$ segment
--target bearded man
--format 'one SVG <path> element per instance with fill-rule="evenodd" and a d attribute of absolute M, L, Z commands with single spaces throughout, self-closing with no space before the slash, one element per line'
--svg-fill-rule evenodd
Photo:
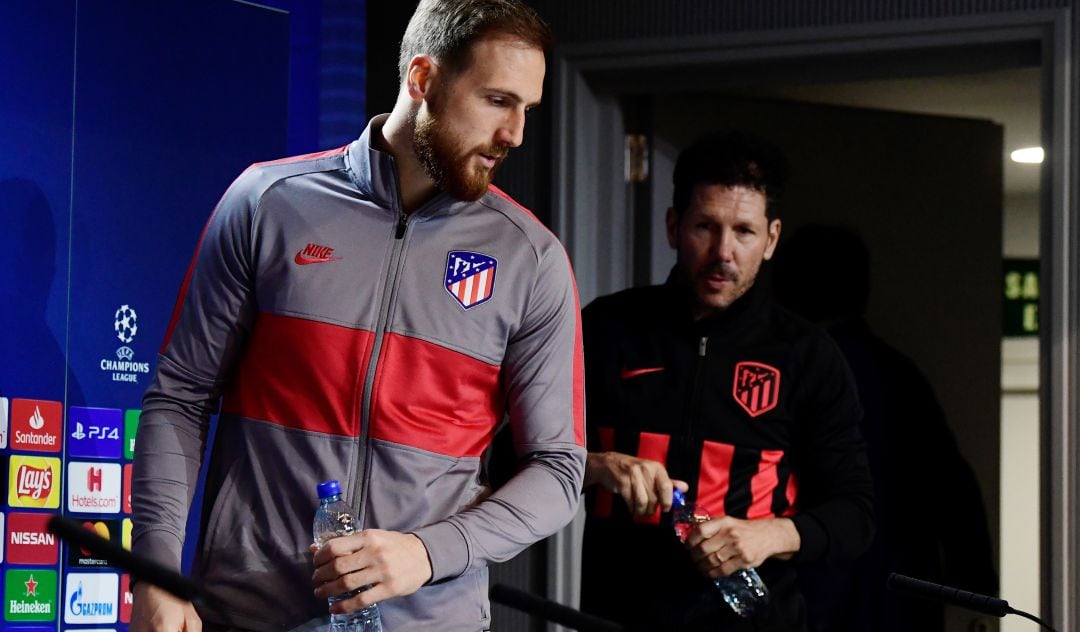
<path fill-rule="evenodd" d="M 208 419 L 220 404 L 221 416 L 207 471 L 205 505 L 194 574 L 228 603 L 228 612 L 199 610 L 145 583 L 136 584 L 132 630 L 287 629 L 327 613 L 327 597 L 369 588 L 334 605 L 334 612 L 351 612 L 378 602 L 386 630 L 482 630 L 490 627 L 486 569 L 560 529 L 576 512 L 584 468 L 583 369 L 576 292 L 568 258 L 556 238 L 527 211 L 490 183 L 509 149 L 521 145 L 526 112 L 540 102 L 550 32 L 535 13 L 518 0 L 422 0 L 402 39 L 399 96 L 392 113 L 375 117 L 358 140 L 339 150 L 253 165 L 228 189 L 209 222 L 184 285 L 142 409 L 133 480 L 134 552 L 178 569 L 187 514 L 203 458 Z M 365 530 L 309 551 L 317 482 L 337 478 Z M 481 460 L 505 414 L 510 423 L 520 465 L 514 478 L 495 491 L 486 486 Z"/>
<path fill-rule="evenodd" d="M 841 353 L 825 333 L 775 303 L 757 278 L 778 247 L 781 225 L 779 200 L 788 168 L 779 148 L 764 139 L 741 131 L 708 133 L 679 153 L 674 171 L 672 206 L 667 210 L 665 229 L 677 259 L 666 284 L 634 288 L 594 300 L 583 312 L 590 426 L 585 486 L 589 488 L 582 568 L 582 609 L 619 622 L 629 631 L 796 632 L 807 630 L 804 599 L 797 584 L 796 566 L 810 561 L 851 561 L 868 548 L 873 534 L 872 484 L 858 424 L 862 411 L 853 379 Z M 769 601 L 739 614 L 722 599 L 712 580 L 755 567 L 769 592 Z M 683 545 L 676 540 L 669 513 L 676 487 L 710 519 L 693 527 Z"/>

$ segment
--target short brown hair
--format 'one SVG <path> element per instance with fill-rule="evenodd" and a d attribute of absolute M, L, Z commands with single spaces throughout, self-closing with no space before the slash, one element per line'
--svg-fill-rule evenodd
<path fill-rule="evenodd" d="M 399 58 L 399 81 L 404 81 L 409 61 L 418 54 L 430 54 L 451 73 L 461 70 L 468 61 L 472 44 L 485 37 L 493 35 L 506 35 L 522 41 L 546 52 L 552 45 L 552 36 L 549 28 L 534 10 L 519 0 L 420 0 L 402 39 Z"/>

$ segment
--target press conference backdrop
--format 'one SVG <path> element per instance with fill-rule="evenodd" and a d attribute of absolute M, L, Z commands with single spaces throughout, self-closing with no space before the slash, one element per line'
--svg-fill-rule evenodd
<path fill-rule="evenodd" d="M 287 155 L 289 60 L 289 14 L 247 3 L 222 0 L 141 3 L 98 0 L 0 3 L 0 481 L 5 487 L 0 524 L 4 602 L 0 630 L 127 630 L 131 606 L 127 576 L 80 550 L 70 550 L 44 530 L 49 516 L 68 514 L 109 539 L 129 547 L 131 461 L 142 393 L 148 385 L 176 296 L 202 227 L 223 190 L 249 163 Z"/>

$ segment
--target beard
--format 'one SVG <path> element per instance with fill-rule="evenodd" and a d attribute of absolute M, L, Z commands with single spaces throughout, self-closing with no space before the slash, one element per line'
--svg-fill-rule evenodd
<path fill-rule="evenodd" d="M 464 147 L 462 142 L 452 134 L 442 119 L 432 111 L 425 119 L 415 118 L 412 145 L 415 153 L 425 171 L 438 188 L 458 199 L 466 201 L 476 201 L 484 195 L 491 183 L 495 172 L 510 150 L 508 146 L 488 145 L 480 146 L 470 149 Z M 472 158 L 479 154 L 495 158 L 495 163 L 490 169 L 483 166 L 472 166 Z"/>

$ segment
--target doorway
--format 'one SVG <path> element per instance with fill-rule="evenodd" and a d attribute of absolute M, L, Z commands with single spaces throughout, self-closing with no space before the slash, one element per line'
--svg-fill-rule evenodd
<path fill-rule="evenodd" d="M 980 478 L 997 546 L 1001 595 L 1020 609 L 1054 615 L 1060 627 L 1075 607 L 1064 582 L 1074 562 L 1049 552 L 1066 548 L 1049 525 L 1060 525 L 1068 488 L 1046 473 L 1055 468 L 1045 456 L 1049 444 L 1064 434 L 1067 402 L 1046 401 L 1065 350 L 1045 353 L 1067 322 L 1056 322 L 1060 309 L 1043 310 L 1043 337 L 1002 338 L 1003 258 L 1034 260 L 1054 241 L 1052 224 L 1063 222 L 1065 183 L 1040 187 L 1039 182 L 1055 182 L 1053 174 L 1030 168 L 1020 186 L 1001 152 L 1015 148 L 1020 127 L 1040 145 L 1059 119 L 1051 87 L 1061 62 L 1045 58 L 1046 32 L 1034 33 L 1019 25 L 1005 25 L 995 34 L 982 33 L 984 42 L 961 45 L 947 44 L 949 39 L 906 33 L 900 42 L 882 36 L 876 45 L 852 34 L 822 36 L 820 43 L 797 37 L 753 42 L 658 44 L 660 50 L 606 55 L 589 48 L 567 52 L 558 67 L 556 127 L 562 139 L 556 163 L 556 228 L 574 257 L 584 304 L 597 295 L 663 277 L 670 262 L 659 230 L 645 240 L 640 233 L 661 225 L 641 208 L 661 214 L 667 205 L 662 183 L 680 142 L 679 133 L 652 134 L 649 184 L 644 187 L 601 177 L 597 183 L 567 182 L 574 165 L 587 164 L 591 156 L 622 155 L 624 138 L 610 133 L 612 119 L 622 123 L 622 131 L 642 133 L 641 124 L 661 110 L 681 121 L 703 120 L 688 108 L 688 96 L 697 100 L 698 112 L 724 102 L 726 118 L 743 108 L 726 127 L 746 126 L 764 109 L 792 108 L 791 102 L 838 105 L 947 115 L 1003 129 L 999 147 L 987 154 L 1004 179 L 996 214 L 982 216 L 975 241 L 982 255 L 976 291 L 954 265 L 944 266 L 938 277 L 949 296 L 981 292 L 981 341 L 976 347 L 930 343 L 940 356 L 923 362 L 944 381 L 964 373 L 961 365 L 977 356 L 985 385 L 968 399 L 946 397 L 959 411 L 955 429 L 965 454 Z M 1020 85 L 1029 109 L 1021 125 L 979 110 L 996 102 L 979 93 L 981 83 Z M 949 246 L 942 241 L 910 254 L 932 261 L 949 262 Z M 1050 286 L 1044 278 L 1039 290 L 1045 299 L 1058 290 L 1054 305 L 1065 299 L 1065 287 Z M 570 546 L 555 545 L 555 567 L 565 570 Z M 931 299 L 920 304 L 948 320 L 950 311 Z M 921 337 L 917 327 L 896 327 L 899 338 Z M 883 275 L 903 282 L 903 267 L 892 266 Z M 605 229 L 605 243 L 593 240 L 598 221 Z M 554 596 L 573 592 L 555 578 Z M 1057 268 L 1064 263 L 1044 259 L 1044 268 Z M 634 200 L 648 194 L 647 205 Z M 951 97 L 938 90 L 953 87 Z M 896 322 L 912 321 L 901 314 Z"/>

